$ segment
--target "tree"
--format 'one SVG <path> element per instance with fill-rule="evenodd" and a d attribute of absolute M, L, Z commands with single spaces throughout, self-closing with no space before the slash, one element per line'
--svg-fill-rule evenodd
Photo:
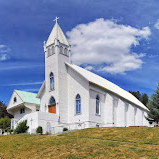
<path fill-rule="evenodd" d="M 133 95 L 146 106 L 147 106 L 148 101 L 149 99 L 147 94 L 145 93 L 144 92 L 141 96 L 141 93 L 139 91 L 135 92 L 133 91 L 129 91 L 129 93 L 131 93 Z"/>
<path fill-rule="evenodd" d="M 14 131 L 15 134 L 26 133 L 29 127 L 28 125 L 27 127 L 27 120 L 23 120 L 25 121 L 20 122 Z"/>
<path fill-rule="evenodd" d="M 128 91 L 133 95 L 137 98 L 137 99 L 141 101 L 141 94 L 138 90 L 137 92 L 132 91 Z"/>
<path fill-rule="evenodd" d="M 154 121 L 154 122 L 158 123 L 159 121 L 159 82 L 157 88 L 158 89 L 156 89 L 154 94 L 151 95 L 151 101 L 150 99 L 147 105 L 148 109 L 149 109 L 148 113 L 148 117 L 145 118 L 150 122 Z"/>
<path fill-rule="evenodd" d="M 147 94 L 145 93 L 143 94 L 142 94 L 141 98 L 141 102 L 146 106 L 147 106 L 149 99 Z"/>
<path fill-rule="evenodd" d="M 13 118 L 13 116 L 7 112 L 7 106 L 3 103 L 4 102 L 0 100 L 0 119 L 3 118 L 8 117 L 9 118 Z"/>
<path fill-rule="evenodd" d="M 10 127 L 11 123 L 11 119 L 10 119 L 6 116 L 5 118 L 1 118 L 0 121 L 0 129 L 8 129 Z"/>

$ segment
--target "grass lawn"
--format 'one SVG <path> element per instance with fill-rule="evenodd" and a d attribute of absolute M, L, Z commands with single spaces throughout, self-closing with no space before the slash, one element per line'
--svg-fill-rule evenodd
<path fill-rule="evenodd" d="M 0 136 L 0 158 L 5 158 L 3 159 L 12 158 L 62 158 L 74 159 L 89 158 L 104 158 L 108 159 L 111 158 L 115 159 L 122 158 L 126 158 L 139 159 L 137 158 L 146 159 L 151 159 L 159 158 L 159 127 L 152 128 L 142 127 L 131 127 L 129 128 L 97 128 L 81 130 L 68 133 L 56 136 L 38 135 L 16 135 Z"/>

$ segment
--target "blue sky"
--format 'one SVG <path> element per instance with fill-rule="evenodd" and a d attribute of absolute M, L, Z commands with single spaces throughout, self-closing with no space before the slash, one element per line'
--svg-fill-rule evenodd
<path fill-rule="evenodd" d="M 10 1 L 2 0 L 0 2 L 0 100 L 3 100 L 7 105 L 14 89 L 37 92 L 44 80 L 44 62 L 43 41 L 47 39 L 54 25 L 53 19 L 57 16 L 60 17 L 59 24 L 72 45 L 72 62 L 86 68 L 111 81 L 126 90 L 138 91 L 151 95 L 156 87 L 159 80 L 159 16 L 159 1 L 153 0 L 130 0 L 132 1 L 124 0 L 71 0 L 26 0 L 28 1 L 14 0 Z M 91 42 L 92 45 L 82 45 L 82 40 Z M 78 56 L 81 52 L 83 53 L 79 59 Z M 102 41 L 103 44 L 99 43 L 96 41 Z M 81 32 L 84 36 L 79 36 Z M 96 31 L 92 29 L 96 27 Z"/>

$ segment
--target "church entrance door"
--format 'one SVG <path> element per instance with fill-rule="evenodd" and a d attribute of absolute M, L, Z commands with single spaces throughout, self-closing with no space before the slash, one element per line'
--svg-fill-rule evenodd
<path fill-rule="evenodd" d="M 49 113 L 55 113 L 56 115 L 56 105 L 49 105 Z"/>

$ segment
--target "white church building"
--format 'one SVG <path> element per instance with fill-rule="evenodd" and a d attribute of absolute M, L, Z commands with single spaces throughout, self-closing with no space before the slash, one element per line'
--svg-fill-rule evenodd
<path fill-rule="evenodd" d="M 37 126 L 43 126 L 43 133 L 49 132 L 53 134 L 63 131 L 63 128 L 68 128 L 68 130 L 72 130 L 96 127 L 118 127 L 141 126 L 150 126 L 146 118 L 148 109 L 140 101 L 131 94 L 118 86 L 107 80 L 91 72 L 71 63 L 70 56 L 71 47 L 56 20 L 56 23 L 52 30 L 47 42 L 44 43 L 45 63 L 45 80 L 37 94 L 18 90 L 14 90 L 7 108 L 7 111 L 14 116 L 11 122 L 11 128 L 15 129 L 18 123 L 26 119 L 29 127 L 29 133 L 35 133 Z"/>

